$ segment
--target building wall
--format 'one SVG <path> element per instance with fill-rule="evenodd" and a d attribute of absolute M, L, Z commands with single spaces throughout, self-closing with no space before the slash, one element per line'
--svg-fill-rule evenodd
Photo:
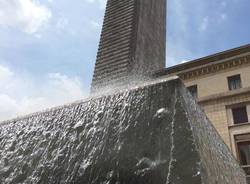
<path fill-rule="evenodd" d="M 224 93 L 229 91 L 227 77 L 239 74 L 241 75 L 242 85 L 243 89 L 244 88 L 250 87 L 250 65 L 246 66 L 244 64 L 244 67 L 237 67 L 227 71 L 223 71 L 218 73 L 215 73 L 198 78 L 184 81 L 186 86 L 190 86 L 196 84 L 197 84 L 198 88 L 198 96 L 199 98 L 206 97 L 212 95 L 214 95 L 220 93 Z"/>
<path fill-rule="evenodd" d="M 209 118 L 225 142 L 233 152 L 233 153 L 237 158 L 237 153 L 234 140 L 234 136 L 240 134 L 250 133 L 250 124 L 245 124 L 235 125 L 233 124 L 231 108 L 235 105 L 246 104 L 248 113 L 249 121 L 250 119 L 250 65 L 245 65 L 238 67 L 232 68 L 228 70 L 199 77 L 194 79 L 184 80 L 184 84 L 188 87 L 188 86 L 197 85 L 198 89 L 198 100 L 200 104 L 203 108 Z M 241 75 L 242 88 L 237 90 L 229 91 L 227 77 L 232 76 L 237 74 Z"/>
<path fill-rule="evenodd" d="M 237 151 L 235 141 L 235 135 L 248 134 L 250 134 L 250 125 L 246 123 L 247 124 L 235 125 L 233 123 L 233 117 L 232 115 L 230 106 L 228 106 L 227 110 L 227 114 L 229 126 L 230 140 L 232 144 L 231 143 L 231 148 L 236 157 L 237 157 Z M 242 98 L 237 100 L 242 102 L 246 105 L 247 109 L 248 116 L 248 120 L 250 120 L 250 94 L 246 94 L 248 95 L 243 95 L 239 98 Z"/>
<path fill-rule="evenodd" d="M 201 104 L 205 112 L 210 120 L 213 124 L 216 129 L 219 133 L 226 144 L 230 147 L 231 147 L 230 142 L 229 131 L 227 122 L 227 118 L 225 106 L 224 102 L 218 103 L 218 101 L 212 101 L 205 104 Z"/>
<path fill-rule="evenodd" d="M 250 92 L 244 94 L 240 94 L 236 96 L 231 96 L 226 98 L 211 100 L 212 101 L 202 102 L 200 103 L 208 117 L 211 121 L 225 142 L 233 152 L 233 153 L 237 158 L 237 154 L 235 146 L 234 137 L 236 135 L 248 133 L 250 133 L 250 124 L 244 124 L 234 125 L 232 119 L 232 114 L 231 107 L 235 105 L 236 104 L 248 104 L 248 119 L 250 119 Z"/>

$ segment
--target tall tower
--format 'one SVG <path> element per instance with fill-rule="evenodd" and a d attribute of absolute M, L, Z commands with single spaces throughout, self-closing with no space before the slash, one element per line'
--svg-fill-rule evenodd
<path fill-rule="evenodd" d="M 166 27 L 166 0 L 107 0 L 107 5 L 104 20 L 95 67 L 94 74 L 92 82 L 91 91 L 94 92 L 108 86 L 117 85 L 125 85 L 132 81 L 142 78 L 150 72 L 161 69 L 165 67 Z"/>

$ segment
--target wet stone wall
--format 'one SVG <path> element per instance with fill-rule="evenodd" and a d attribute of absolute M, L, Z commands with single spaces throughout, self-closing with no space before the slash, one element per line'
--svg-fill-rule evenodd
<path fill-rule="evenodd" d="M 21 183 L 26 184 L 117 184 L 246 184 L 244 173 L 228 149 L 201 110 L 186 91 L 179 79 L 168 81 L 158 81 L 136 88 L 110 95 L 94 98 L 81 102 L 5 122 L 0 123 L 0 183 L 9 184 Z"/>
<path fill-rule="evenodd" d="M 166 35 L 166 0 L 107 0 L 107 4 L 101 34 L 96 60 L 93 78 L 91 88 L 92 93 L 98 93 L 100 89 L 107 90 L 111 87 L 113 88 L 119 86 L 129 85 L 135 82 L 147 79 L 150 73 L 163 69 L 165 65 Z"/>

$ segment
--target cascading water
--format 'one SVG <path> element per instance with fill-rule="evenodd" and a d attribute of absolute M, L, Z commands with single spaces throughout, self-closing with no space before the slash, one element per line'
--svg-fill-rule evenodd
<path fill-rule="evenodd" d="M 0 125 L 0 183 L 7 184 L 14 184 L 18 183 L 29 184 L 124 184 L 227 184 L 245 184 L 246 180 L 243 171 L 208 120 L 205 115 L 186 91 L 179 79 L 168 81 L 160 81 L 122 92 L 95 98 L 24 117 L 5 122 Z"/>

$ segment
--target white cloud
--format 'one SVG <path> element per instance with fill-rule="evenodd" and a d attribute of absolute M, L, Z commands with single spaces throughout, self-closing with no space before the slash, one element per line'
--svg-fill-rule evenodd
<path fill-rule="evenodd" d="M 222 1 L 221 4 L 222 7 L 226 7 L 227 6 L 227 2 L 226 1 Z"/>
<path fill-rule="evenodd" d="M 32 34 L 38 32 L 40 28 L 46 25 L 52 14 L 50 10 L 45 6 L 40 4 L 38 1 L 32 0 L 0 0 L 0 26 L 3 25 L 1 26 L 16 28 L 27 33 Z"/>
<path fill-rule="evenodd" d="M 199 31 L 206 31 L 208 27 L 209 22 L 209 18 L 208 17 L 204 17 L 202 20 L 201 25 L 200 23 Z"/>
<path fill-rule="evenodd" d="M 4 66 L 1 66 L 0 64 L 0 86 L 2 81 L 3 84 L 3 81 L 7 81 L 13 76 L 13 72 L 10 71 L 9 68 L 8 68 Z"/>
<path fill-rule="evenodd" d="M 59 104 L 61 101 L 62 98 L 63 100 L 63 102 L 69 102 L 73 100 L 76 100 L 83 97 L 84 95 L 80 80 L 76 77 L 69 77 L 66 75 L 65 75 L 58 73 L 51 73 L 47 75 L 47 84 L 43 86 L 45 90 L 44 93 L 45 95 L 55 99 Z M 49 89 L 49 94 L 47 89 L 47 88 Z"/>
<path fill-rule="evenodd" d="M 105 9 L 107 0 L 85 0 L 86 2 L 91 3 L 97 3 L 100 9 Z"/>
<path fill-rule="evenodd" d="M 102 10 L 103 9 L 106 7 L 107 0 L 99 0 L 99 6 Z"/>
<path fill-rule="evenodd" d="M 97 22 L 92 20 L 91 22 L 90 20 L 90 23 L 93 28 L 97 28 L 97 29 L 101 28 L 101 25 Z"/>
<path fill-rule="evenodd" d="M 69 24 L 69 20 L 66 18 L 61 18 L 63 17 L 59 18 L 56 24 L 56 26 L 57 28 L 62 30 L 66 28 L 65 27 Z"/>
<path fill-rule="evenodd" d="M 0 120 L 3 120 L 8 118 L 9 117 L 13 117 L 14 113 L 16 112 L 18 108 L 18 104 L 17 104 L 15 99 L 12 99 L 9 95 L 5 94 L 0 94 Z"/>
<path fill-rule="evenodd" d="M 221 13 L 220 16 L 219 20 L 222 21 L 223 21 L 227 19 L 227 14 L 225 13 Z"/>
<path fill-rule="evenodd" d="M 84 91 L 80 81 L 77 77 L 71 77 L 58 73 L 50 73 L 43 77 L 43 82 L 41 83 L 38 82 L 29 75 L 25 74 L 16 73 L 12 71 L 7 67 L 0 65 L 0 74 L 1 78 L 0 87 L 0 120 L 4 120 L 12 118 L 18 116 L 42 110 L 51 107 L 64 104 L 69 103 L 76 100 L 82 99 L 88 95 Z M 10 85 L 5 85 L 8 83 Z"/>
<path fill-rule="evenodd" d="M 199 31 L 202 32 L 207 31 L 209 27 L 220 25 L 222 22 L 227 20 L 227 14 L 225 13 L 220 13 L 216 15 L 215 14 L 213 19 L 212 19 L 207 16 L 203 18 L 201 22 L 199 27 Z"/>

